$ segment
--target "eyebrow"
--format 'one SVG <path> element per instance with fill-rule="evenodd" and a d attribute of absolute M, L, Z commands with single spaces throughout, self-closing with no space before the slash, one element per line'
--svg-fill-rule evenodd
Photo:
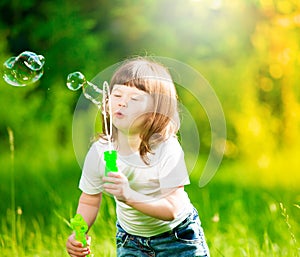
<path fill-rule="evenodd" d="M 113 88 L 112 91 L 112 92 L 117 91 L 122 91 L 120 89 L 116 88 L 117 89 Z"/>
<path fill-rule="evenodd" d="M 134 92 L 130 92 L 130 94 L 135 95 L 139 96 L 138 95 L 144 96 L 142 95 L 147 95 L 148 93 L 142 90 L 140 90 L 137 88 L 135 88 L 139 91 Z M 118 87 L 118 85 L 115 85 L 112 90 L 112 94 L 114 92 L 118 92 L 122 93 L 125 92 L 121 89 L 123 88 Z M 124 85 L 119 85 L 121 86 L 122 86 Z M 128 87 L 127 85 L 126 87 Z"/>

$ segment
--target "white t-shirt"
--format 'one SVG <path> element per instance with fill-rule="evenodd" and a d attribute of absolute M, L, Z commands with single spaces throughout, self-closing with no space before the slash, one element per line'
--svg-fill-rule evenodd
<path fill-rule="evenodd" d="M 184 159 L 184 154 L 178 140 L 174 137 L 172 137 L 163 142 L 154 150 L 154 154 L 149 154 L 150 164 L 148 165 L 143 162 L 138 152 L 131 155 L 125 156 L 118 155 L 117 163 L 118 171 L 123 173 L 128 179 L 131 188 L 139 193 L 153 197 L 157 199 L 163 196 L 160 189 L 173 188 L 189 184 L 190 183 Z M 130 234 L 146 237 L 154 236 L 172 229 L 182 222 L 190 212 L 192 207 L 187 194 L 185 194 L 184 204 L 182 209 L 177 216 L 175 220 L 171 221 L 163 221 L 144 214 L 137 210 L 115 199 L 117 204 L 117 217 L 120 224 L 125 231 Z M 82 191 L 88 194 L 96 194 L 103 191 L 103 184 L 102 179 L 104 175 L 105 168 L 105 164 L 103 152 L 108 150 L 108 144 L 102 140 L 97 140 L 90 148 L 86 157 L 79 186 Z"/>

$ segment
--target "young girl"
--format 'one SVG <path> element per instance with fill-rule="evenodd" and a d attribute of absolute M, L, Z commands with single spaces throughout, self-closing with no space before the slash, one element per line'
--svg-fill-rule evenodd
<path fill-rule="evenodd" d="M 118 172 L 111 172 L 105 177 L 105 165 L 103 153 L 109 149 L 107 138 L 103 134 L 91 147 L 86 157 L 79 186 L 82 191 L 78 206 L 77 213 L 81 214 L 90 228 L 95 221 L 101 202 L 103 191 L 113 195 L 116 201 L 117 223 L 117 229 L 116 240 L 118 257 L 129 256 L 155 256 L 159 257 L 168 256 L 209 256 L 209 252 L 199 218 L 196 210 L 191 203 L 187 194 L 184 190 L 184 186 L 190 183 L 182 149 L 176 137 L 179 126 L 179 120 L 176 90 L 169 73 L 165 67 L 148 59 L 139 57 L 125 62 L 120 66 L 111 79 L 111 104 L 112 122 L 112 135 L 114 147 L 118 153 Z M 85 256 L 90 252 L 88 247 L 82 247 L 81 243 L 75 240 L 73 233 L 67 240 L 67 251 L 71 257 Z"/>

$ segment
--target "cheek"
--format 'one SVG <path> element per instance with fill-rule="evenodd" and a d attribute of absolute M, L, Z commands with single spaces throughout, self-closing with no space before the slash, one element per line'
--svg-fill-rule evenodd
<path fill-rule="evenodd" d="M 113 112 L 117 110 L 118 110 L 118 102 L 116 101 L 111 101 L 111 108 L 112 110 L 111 111 Z M 109 109 L 109 107 L 107 104 L 107 109 Z"/>
<path fill-rule="evenodd" d="M 153 100 L 148 98 L 146 101 L 142 102 L 140 106 L 139 105 L 139 109 L 143 111 L 145 113 L 154 112 L 154 105 Z"/>
<path fill-rule="evenodd" d="M 153 115 L 148 112 L 147 113 L 143 112 L 145 113 L 139 113 L 138 115 L 132 116 L 132 118 L 130 120 L 130 124 L 134 126 L 139 126 L 144 125 L 148 120 L 149 122 L 149 118 L 150 120 L 152 116 Z"/>
<path fill-rule="evenodd" d="M 132 107 L 132 108 L 130 112 L 132 114 L 129 116 L 134 117 L 137 119 L 139 119 L 149 115 L 149 113 L 152 113 L 153 112 L 152 108 L 150 108 L 145 104 L 143 104 L 138 106 Z"/>

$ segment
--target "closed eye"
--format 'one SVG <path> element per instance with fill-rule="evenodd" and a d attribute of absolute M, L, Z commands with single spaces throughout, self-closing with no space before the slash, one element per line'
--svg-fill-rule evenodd
<path fill-rule="evenodd" d="M 136 101 L 138 101 L 143 100 L 143 96 L 139 95 L 133 95 L 135 96 L 131 96 L 131 100 Z"/>

